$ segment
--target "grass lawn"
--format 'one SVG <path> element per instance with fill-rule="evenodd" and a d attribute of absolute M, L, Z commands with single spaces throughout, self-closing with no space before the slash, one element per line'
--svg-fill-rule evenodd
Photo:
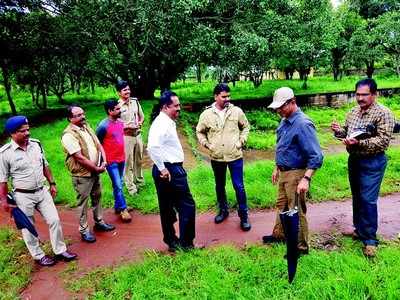
<path fill-rule="evenodd" d="M 53 171 L 59 192 L 56 201 L 71 206 L 76 206 L 76 195 L 72 185 L 71 178 L 64 165 L 65 155 L 62 149 L 60 140 L 62 132 L 67 124 L 66 119 L 31 129 L 32 137 L 40 139 L 43 144 L 48 160 Z M 340 199 L 351 196 L 347 178 L 347 153 L 326 156 L 322 169 L 318 171 L 313 181 L 311 192 L 313 201 L 321 201 L 331 199 Z M 270 177 L 274 163 L 270 161 L 258 161 L 245 164 L 245 183 L 250 208 L 262 208 L 271 207 L 275 204 L 276 188 L 270 182 Z M 211 168 L 203 162 L 199 162 L 198 166 L 189 172 L 189 179 L 190 187 L 197 204 L 199 210 L 204 211 L 215 207 L 214 181 Z M 146 213 L 158 211 L 157 198 L 151 176 L 150 170 L 145 170 L 144 174 L 147 184 L 139 195 L 133 197 L 125 193 L 129 205 Z M 389 153 L 390 160 L 382 188 L 382 193 L 400 191 L 400 187 L 396 184 L 400 179 L 400 149 L 394 147 Z M 345 114 L 348 109 L 324 109 L 314 108 L 307 111 L 310 116 L 315 119 L 316 125 L 322 127 L 327 125 L 333 117 L 339 120 L 343 120 Z M 94 128 L 105 115 L 102 105 L 87 106 L 87 119 Z M 113 198 L 111 184 L 108 174 L 104 173 L 102 177 L 103 189 L 103 205 L 110 208 L 113 204 Z M 196 142 L 191 126 L 184 117 L 179 126 L 183 127 L 187 134 L 191 132 L 191 140 L 194 146 Z M 230 182 L 228 181 L 227 190 L 229 202 L 233 207 L 235 197 Z M 143 106 L 146 116 L 149 116 L 154 101 L 143 101 Z M 270 131 L 271 139 L 259 138 L 265 142 L 270 142 L 272 148 L 275 143 L 275 135 Z M 149 122 L 145 122 L 143 137 L 146 142 Z M 399 103 L 390 108 L 400 111 Z M 258 118 L 256 116 L 253 121 L 257 122 Z M 196 122 L 194 117 L 191 122 Z M 383 101 L 394 101 L 389 99 Z M 330 132 L 325 134 L 331 136 Z M 333 182 L 331 178 L 337 179 Z"/>
<path fill-rule="evenodd" d="M 266 150 L 274 148 L 276 143 L 276 136 L 275 131 L 279 124 L 280 118 L 277 114 L 267 109 L 262 110 L 255 110 L 245 111 L 247 117 L 251 125 L 251 129 L 246 146 L 249 149 Z M 322 147 L 326 147 L 332 144 L 341 144 L 338 140 L 334 138 L 329 125 L 335 120 L 342 124 L 345 122 L 346 115 L 355 104 L 345 105 L 339 108 L 319 107 L 304 107 L 303 110 L 312 120 L 316 126 L 318 138 Z M 184 112 L 182 115 L 182 123 L 185 129 L 186 134 L 190 137 L 190 141 L 192 141 L 192 146 L 196 146 L 195 128 L 199 118 L 200 112 Z M 379 98 L 379 102 L 392 110 L 398 120 L 400 117 L 400 96 L 395 96 L 391 98 Z"/>
<path fill-rule="evenodd" d="M 264 80 L 262 84 L 258 88 L 254 88 L 253 84 L 249 81 L 241 81 L 237 82 L 235 88 L 230 82 L 232 100 L 264 98 L 272 96 L 275 90 L 283 86 L 287 86 L 293 89 L 296 95 L 332 92 L 353 91 L 355 87 L 355 83 L 365 76 L 353 76 L 345 77 L 340 81 L 335 82 L 331 76 L 316 77 L 309 78 L 308 83 L 308 87 L 306 90 L 302 89 L 303 80 Z M 217 82 L 209 80 L 199 84 L 195 81 L 188 81 L 184 82 L 180 81 L 172 84 L 172 88 L 178 95 L 183 103 L 199 102 L 204 101 L 209 101 L 213 99 L 213 90 Z M 377 82 L 379 88 L 383 88 L 400 87 L 400 82 L 399 78 L 395 76 L 391 77 L 384 77 L 376 76 L 374 78 Z"/>
<path fill-rule="evenodd" d="M 0 299 L 18 299 L 19 291 L 28 283 L 32 265 L 31 262 L 31 257 L 26 249 L 25 244 L 16 231 L 5 228 L 0 228 Z"/>
<path fill-rule="evenodd" d="M 62 132 L 67 125 L 67 120 L 61 120 L 32 129 L 31 136 L 42 141 L 49 162 L 55 176 L 59 192 L 56 202 L 72 206 L 76 206 L 76 195 L 71 182 L 71 178 L 64 165 L 65 155 L 62 149 L 60 140 Z M 346 154 L 328 155 L 321 170 L 317 172 L 312 184 L 311 193 L 314 201 L 320 201 L 328 199 L 340 199 L 351 196 L 347 181 Z M 273 161 L 260 161 L 245 164 L 245 182 L 250 208 L 264 208 L 274 206 L 276 193 L 276 187 L 270 183 L 270 177 L 273 166 Z M 274 131 L 280 119 L 270 111 L 250 111 L 246 113 L 252 126 L 247 147 L 253 149 L 274 149 L 276 137 Z M 214 181 L 211 168 L 203 162 L 199 162 L 198 166 L 189 172 L 190 186 L 199 210 L 204 211 L 215 207 Z M 328 128 L 331 121 L 335 119 L 343 123 L 347 112 L 351 106 L 346 106 L 338 109 L 330 108 L 306 108 L 305 111 L 316 124 L 318 135 L 323 148 L 336 142 Z M 144 174 L 147 184 L 139 195 L 133 197 L 125 193 L 129 205 L 146 213 L 159 211 L 155 190 L 149 170 L 145 170 Z M 399 191 L 400 187 L 396 183 L 400 178 L 399 166 L 400 156 L 398 149 L 394 148 L 389 152 L 390 158 L 389 165 L 382 188 L 382 193 Z M 193 127 L 197 124 L 198 113 L 183 112 L 178 126 L 182 128 L 189 138 L 191 145 L 195 148 L 197 143 Z M 94 104 L 86 107 L 87 119 L 93 128 L 106 116 L 102 104 Z M 104 173 L 102 177 L 103 189 L 103 205 L 110 208 L 113 204 L 113 198 L 111 184 L 108 174 Z M 154 101 L 141 101 L 146 117 L 143 132 L 143 138 L 146 143 L 149 124 L 149 117 Z M 380 101 L 392 109 L 398 118 L 400 117 L 400 96 L 390 98 L 381 98 Z M 95 95 L 95 99 L 105 98 L 116 94 L 111 89 Z M 234 205 L 234 192 L 228 180 L 227 190 L 229 201 Z M 177 84 L 178 91 L 186 88 Z M 322 84 L 325 80 L 320 78 L 317 84 Z M 336 177 L 335 181 L 327 180 Z M 355 79 L 353 77 L 350 81 L 354 83 Z M 388 84 L 394 82 L 387 80 Z"/>
<path fill-rule="evenodd" d="M 89 299 L 286 299 L 400 299 L 400 278 L 397 273 L 400 267 L 400 246 L 396 243 L 381 245 L 376 260 L 367 260 L 361 253 L 360 244 L 349 239 L 340 239 L 338 251 L 327 251 L 312 249 L 309 255 L 300 258 L 296 277 L 292 285 L 288 284 L 286 262 L 283 258 L 285 251 L 284 245 L 270 247 L 253 245 L 241 250 L 231 246 L 222 246 L 211 249 L 197 250 L 187 253 L 177 253 L 175 257 L 152 252 L 148 252 L 143 262 L 134 263 L 113 269 L 99 269 L 91 272 L 82 278 L 71 280 L 69 286 L 70 291 L 90 293 Z"/>

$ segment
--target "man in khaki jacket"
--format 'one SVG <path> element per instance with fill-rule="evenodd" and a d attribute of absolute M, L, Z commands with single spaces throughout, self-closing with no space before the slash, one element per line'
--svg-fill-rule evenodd
<path fill-rule="evenodd" d="M 144 149 L 141 134 L 141 127 L 144 121 L 144 114 L 137 98 L 130 97 L 131 91 L 127 81 L 121 80 L 117 82 L 116 87 L 119 97 L 119 102 L 121 114 L 121 119 L 124 123 L 124 133 L 125 155 L 125 172 L 124 181 L 130 195 L 135 195 L 138 191 L 138 187 L 144 184 L 144 180 L 141 163 L 142 163 Z"/>
<path fill-rule="evenodd" d="M 102 216 L 100 173 L 105 172 L 106 162 L 106 157 L 103 149 L 95 133 L 86 122 L 85 113 L 83 109 L 77 105 L 72 105 L 67 108 L 67 118 L 70 123 L 64 131 L 62 137 L 62 143 L 66 156 L 65 162 L 67 167 L 71 174 L 74 188 L 77 192 L 78 198 L 79 229 L 83 242 L 94 243 L 96 239 L 89 229 L 87 214 L 89 198 L 91 198 L 93 209 L 93 215 L 95 223 L 94 229 L 97 231 L 110 231 L 116 228 L 112 225 L 105 223 Z"/>
<path fill-rule="evenodd" d="M 209 150 L 210 154 L 212 168 L 214 173 L 216 194 L 219 207 L 219 212 L 215 219 L 215 223 L 221 223 L 229 216 L 228 206 L 225 188 L 227 167 L 229 168 L 238 204 L 238 212 L 240 219 L 240 226 L 243 231 L 248 231 L 252 228 L 248 218 L 248 212 L 246 195 L 243 180 L 243 157 L 242 148 L 247 139 L 250 128 L 249 123 L 243 111 L 239 108 L 230 103 L 230 89 L 228 85 L 224 84 L 218 84 L 214 89 L 214 96 L 215 102 L 201 114 L 196 129 L 196 133 L 200 144 Z"/>

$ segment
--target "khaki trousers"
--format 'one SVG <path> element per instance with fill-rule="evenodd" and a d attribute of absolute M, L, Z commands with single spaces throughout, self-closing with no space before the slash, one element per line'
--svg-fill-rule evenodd
<path fill-rule="evenodd" d="M 301 180 L 305 173 L 305 169 L 298 169 L 300 170 L 281 171 L 280 173 L 278 185 L 278 195 L 276 207 L 277 209 L 277 213 L 276 220 L 272 235 L 277 238 L 281 239 L 285 238 L 283 229 L 280 220 L 279 213 L 286 210 L 287 208 L 292 209 L 295 205 L 295 195 L 299 181 Z M 299 197 L 299 216 L 300 222 L 299 235 L 298 240 L 299 238 L 298 248 L 303 250 L 308 249 L 308 225 L 306 217 L 306 200 L 304 194 L 300 194 Z"/>
<path fill-rule="evenodd" d="M 125 168 L 124 181 L 129 193 L 134 195 L 137 191 L 137 185 L 143 184 L 144 180 L 141 165 L 143 157 L 143 144 L 142 139 L 140 134 L 135 137 L 133 136 L 124 136 L 125 150 L 125 157 L 126 163 Z"/>
<path fill-rule="evenodd" d="M 93 215 L 95 223 L 103 223 L 101 201 L 101 186 L 100 179 L 99 175 L 94 175 L 90 177 L 72 177 L 72 180 L 74 188 L 77 193 L 78 207 L 79 225 L 79 229 L 80 233 L 85 233 L 89 232 L 88 217 L 87 219 L 89 197 L 91 198 L 93 210 Z"/>
<path fill-rule="evenodd" d="M 49 233 L 52 249 L 55 254 L 61 254 L 67 250 L 63 235 L 60 219 L 52 198 L 46 186 L 43 189 L 34 193 L 25 193 L 15 192 L 14 195 L 17 206 L 23 211 L 33 224 L 35 223 L 34 214 L 35 209 L 40 213 L 48 225 L 49 227 Z M 41 259 L 45 254 L 41 248 L 39 239 L 33 235 L 26 229 L 22 229 L 22 237 L 32 257 L 36 260 Z"/>

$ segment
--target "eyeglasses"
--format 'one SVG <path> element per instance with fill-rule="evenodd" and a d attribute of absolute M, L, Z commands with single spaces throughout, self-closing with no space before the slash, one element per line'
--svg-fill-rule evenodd
<path fill-rule="evenodd" d="M 72 118 L 78 118 L 86 115 L 84 114 L 86 113 L 79 113 L 81 114 L 72 115 Z"/>
<path fill-rule="evenodd" d="M 365 97 L 366 97 L 372 94 L 370 93 L 356 93 L 356 97 L 362 97 L 360 96 Z"/>
<path fill-rule="evenodd" d="M 288 100 L 281 106 L 275 109 L 276 110 L 282 109 L 286 106 L 291 102 L 292 102 L 293 99 L 290 99 Z"/>

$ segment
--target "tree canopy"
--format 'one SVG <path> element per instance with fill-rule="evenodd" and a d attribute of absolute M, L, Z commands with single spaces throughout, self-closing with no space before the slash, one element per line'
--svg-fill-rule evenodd
<path fill-rule="evenodd" d="M 347 0 L 335 10 L 329 0 L 215 0 L 21 0 L 1 0 L 0 5 L 0 37 L 2 78 L 12 113 L 16 113 L 11 91 L 13 84 L 23 86 L 31 92 L 33 103 L 40 108 L 46 108 L 48 94 L 56 95 L 59 102 L 63 103 L 65 93 L 71 90 L 79 94 L 82 84 L 89 86 L 114 84 L 118 78 L 129 80 L 134 95 L 147 99 L 152 98 L 156 89 L 166 90 L 191 67 L 196 67 L 199 79 L 204 66 L 211 66 L 217 70 L 219 81 L 234 81 L 244 77 L 252 81 L 255 87 L 261 84 L 265 73 L 274 70 L 283 70 L 289 80 L 296 69 L 305 83 L 311 69 L 322 67 L 333 72 L 335 80 L 339 80 L 344 69 L 351 67 L 364 68 L 369 77 L 373 75 L 376 63 L 383 60 L 400 74 L 399 65 L 400 58 L 399 49 L 399 3 L 395 0 Z"/>

